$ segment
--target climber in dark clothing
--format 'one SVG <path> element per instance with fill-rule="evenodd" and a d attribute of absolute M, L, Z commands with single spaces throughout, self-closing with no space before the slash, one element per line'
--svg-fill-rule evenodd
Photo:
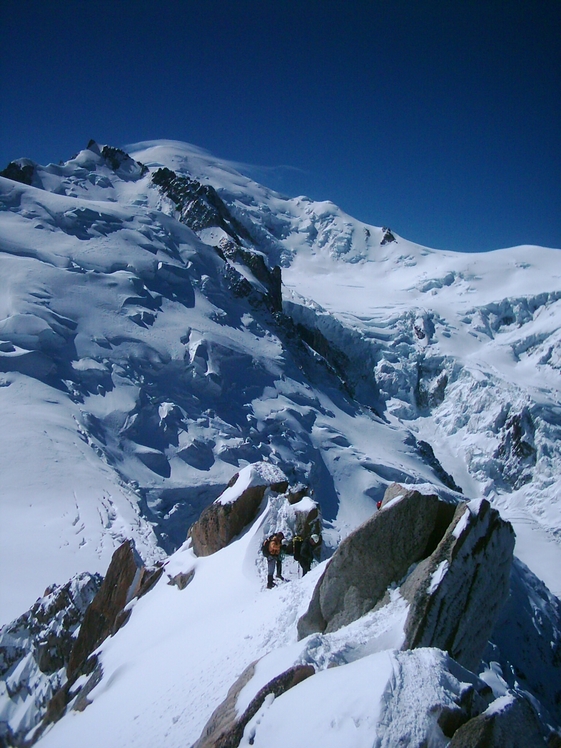
<path fill-rule="evenodd" d="M 276 577 L 284 581 L 282 574 L 282 556 L 283 550 L 286 550 L 283 544 L 284 536 L 283 532 L 278 532 L 268 538 L 263 544 L 262 548 L 263 554 L 267 560 L 268 581 L 267 586 L 269 589 L 275 586 L 273 581 L 273 577 L 276 568 Z"/>
<path fill-rule="evenodd" d="M 301 544 L 298 560 L 301 567 L 303 576 L 309 572 L 313 561 L 319 559 L 321 540 L 320 536 L 316 534 L 312 534 L 312 535 L 304 539 Z"/>

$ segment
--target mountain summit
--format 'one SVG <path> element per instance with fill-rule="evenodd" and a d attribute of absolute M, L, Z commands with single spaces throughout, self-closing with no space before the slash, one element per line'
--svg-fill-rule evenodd
<path fill-rule="evenodd" d="M 561 256 L 558 249 L 524 246 L 484 253 L 455 253 L 418 246 L 388 228 L 363 225 L 329 202 L 283 197 L 194 146 L 172 141 L 141 142 L 123 150 L 94 142 L 67 162 L 42 166 L 27 159 L 14 160 L 0 175 L 0 353 L 2 562 L 0 656 L 0 726 L 5 740 L 21 745 L 41 723 L 58 688 L 64 691 L 63 713 L 91 673 L 65 678 L 74 637 L 116 550 L 130 543 L 132 579 L 147 567 L 161 569 L 146 595 L 129 581 L 100 652 L 85 711 L 42 730 L 41 745 L 90 745 L 213 745 L 210 718 L 231 723 L 233 745 L 280 745 L 290 739 L 289 724 L 302 725 L 302 742 L 328 746 L 395 745 L 407 735 L 411 745 L 462 745 L 459 722 L 477 731 L 520 720 L 542 740 L 559 724 L 559 610 L 561 551 Z M 289 583 L 264 592 L 260 544 L 266 533 L 284 529 L 286 536 L 320 532 L 319 563 L 301 578 L 294 557 L 285 559 Z M 361 547 L 359 569 L 373 569 L 369 543 L 380 549 L 404 532 L 394 573 L 375 574 L 380 593 L 340 581 L 351 568 L 344 554 Z M 473 578 L 474 602 L 492 596 L 477 645 L 462 639 L 470 605 L 456 588 L 461 577 Z M 208 556 L 195 556 L 193 526 L 219 501 L 208 526 L 227 533 Z M 420 502 L 426 502 L 425 541 L 406 551 Z M 232 508 L 252 486 L 251 512 Z M 455 600 L 444 619 L 433 605 Z M 418 711 L 410 691 L 418 686 L 424 695 Z M 460 552 L 465 542 L 477 564 Z M 55 646 L 62 629 L 73 633 Z"/>

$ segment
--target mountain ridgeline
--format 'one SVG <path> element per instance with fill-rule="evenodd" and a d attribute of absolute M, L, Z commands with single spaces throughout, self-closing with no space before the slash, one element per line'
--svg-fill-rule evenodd
<path fill-rule="evenodd" d="M 0 398 L 5 425 L 0 452 L 3 568 L 0 643 L 0 739 L 6 746 L 53 745 L 281 746 L 292 739 L 289 726 L 297 723 L 302 743 L 383 746 L 558 745 L 561 720 L 561 588 L 555 570 L 561 561 L 561 273 L 558 250 L 527 246 L 473 255 L 434 250 L 411 243 L 390 229 L 364 225 L 327 201 L 283 197 L 199 149 L 172 141 L 152 141 L 121 149 L 92 142 L 68 162 L 43 166 L 26 159 L 13 160 L 0 175 Z M 262 539 L 282 529 L 287 543 L 282 582 L 267 591 Z M 311 571 L 300 565 L 290 542 L 320 537 Z"/>

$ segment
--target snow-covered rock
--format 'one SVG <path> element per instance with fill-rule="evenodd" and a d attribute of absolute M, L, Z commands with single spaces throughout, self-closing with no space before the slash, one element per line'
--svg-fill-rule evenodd
<path fill-rule="evenodd" d="M 516 698 L 509 695 L 496 700 L 487 710 L 464 725 L 455 733 L 448 748 L 472 748 L 477 745 L 483 748 L 502 748 L 506 746 L 513 748 L 526 748 L 530 745 L 534 748 L 544 747 L 553 744 L 548 741 L 550 733 L 543 727 L 535 710 L 529 701 L 521 697 Z"/>
<path fill-rule="evenodd" d="M 268 492 L 284 493 L 288 488 L 286 477 L 278 467 L 264 463 L 258 463 L 246 467 L 233 477 L 227 489 L 208 507 L 202 512 L 200 517 L 188 531 L 194 553 L 198 556 L 205 556 L 214 553 L 224 547 L 255 519 L 264 498 Z"/>
<path fill-rule="evenodd" d="M 49 701 L 65 680 L 66 672 L 77 634 L 87 609 L 100 587 L 102 580 L 100 576 L 81 573 L 65 584 L 47 589 L 44 596 L 36 601 L 29 611 L 10 624 L 3 626 L 0 631 L 0 743 L 8 745 L 18 743 L 37 725 L 46 711 Z"/>
<path fill-rule="evenodd" d="M 263 687 L 253 698 L 244 711 L 240 714 L 238 708 L 240 693 L 248 684 L 255 672 L 255 663 L 252 663 L 237 680 L 230 689 L 226 699 L 213 714 L 204 729 L 201 736 L 191 748 L 224 748 L 228 746 L 237 747 L 242 739 L 246 727 L 263 705 L 266 700 L 271 701 L 316 673 L 312 665 L 297 665 L 278 675 Z"/>
<path fill-rule="evenodd" d="M 444 502 L 435 495 L 425 495 L 417 491 L 393 486 L 388 489 L 391 499 L 370 519 L 354 531 L 342 542 L 330 561 L 315 590 L 308 610 L 298 623 L 299 635 L 303 637 L 317 631 L 324 632 L 333 631 L 361 617 L 375 606 L 383 597 L 390 584 L 399 582 L 411 567 L 432 553 L 446 531 L 454 514 L 455 504 Z"/>
<path fill-rule="evenodd" d="M 559 568 L 561 564 L 561 270 L 559 250 L 525 246 L 484 253 L 456 253 L 421 247 L 391 230 L 362 224 L 329 202 L 280 196 L 196 147 L 171 141 L 144 142 L 123 150 L 92 143 L 68 162 L 43 166 L 21 158 L 0 175 L 0 473 L 0 565 L 11 570 L 0 578 L 1 621 L 16 619 L 49 584 L 64 585 L 76 572 L 105 572 L 114 550 L 131 539 L 148 566 L 165 559 L 165 574 L 149 594 L 128 604 L 129 623 L 99 645 L 96 675 L 78 683 L 77 711 L 48 727 L 40 741 L 48 748 L 75 745 L 183 746 L 193 743 L 248 664 L 260 660 L 239 707 L 243 711 L 263 686 L 295 665 L 311 665 L 318 673 L 274 700 L 265 699 L 242 738 L 273 748 L 293 741 L 289 725 L 300 720 L 307 743 L 328 745 L 446 745 L 459 723 L 487 707 L 459 707 L 468 681 L 481 696 L 478 673 L 463 670 L 439 649 L 401 650 L 412 605 L 400 592 L 406 568 L 372 609 L 333 631 L 298 638 L 297 622 L 307 610 L 319 577 L 343 540 L 375 514 L 376 505 L 392 482 L 451 503 L 483 497 L 516 529 L 515 561 L 509 596 L 483 657 L 481 677 L 493 685 L 496 699 L 528 692 L 543 724 L 559 725 Z M 210 556 L 196 556 L 185 539 L 188 530 L 228 487 L 231 476 L 259 462 L 282 472 L 291 486 L 306 486 L 318 507 L 324 560 L 303 578 L 292 558 L 285 559 L 286 584 L 265 592 L 261 540 L 274 529 L 293 535 L 306 515 L 287 496 L 271 493 L 253 523 Z M 424 577 L 423 596 L 448 599 L 456 617 L 462 599 L 446 586 L 452 577 L 442 558 Z M 376 522 L 398 509 L 388 499 Z M 458 548 L 459 568 L 474 570 Z"/>
<path fill-rule="evenodd" d="M 459 505 L 451 523 L 434 552 L 419 564 L 401 585 L 401 594 L 412 603 L 405 627 L 404 649 L 422 646 L 434 646 L 447 651 L 457 662 L 472 670 L 476 669 L 508 595 L 514 540 L 514 533 L 510 524 L 502 520 L 498 512 L 490 507 L 489 502 L 483 500 Z"/>

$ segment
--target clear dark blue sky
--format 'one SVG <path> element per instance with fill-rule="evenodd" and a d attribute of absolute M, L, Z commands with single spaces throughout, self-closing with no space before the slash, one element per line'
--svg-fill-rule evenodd
<path fill-rule="evenodd" d="M 285 194 L 332 200 L 352 215 L 375 225 L 387 225 L 405 237 L 429 246 L 461 250 L 483 250 L 525 243 L 561 247 L 561 0 L 298 0 L 157 0 L 0 0 L 0 167 L 23 155 L 42 163 L 65 161 L 92 139 L 118 146 L 145 139 L 170 138 L 195 143 L 222 158 L 267 168 L 252 170 L 252 176 Z"/>

